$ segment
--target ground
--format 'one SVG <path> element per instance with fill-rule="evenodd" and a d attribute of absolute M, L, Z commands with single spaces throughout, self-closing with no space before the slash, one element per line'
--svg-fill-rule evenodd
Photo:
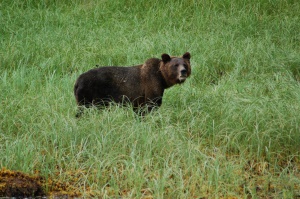
<path fill-rule="evenodd" d="M 78 187 L 74 186 L 74 181 L 66 182 L 61 182 L 58 180 L 54 180 L 50 178 L 47 179 L 36 174 L 34 175 L 29 175 L 18 171 L 14 171 L 6 169 L 7 168 L 2 168 L 0 172 L 0 197 L 26 197 L 49 196 L 56 196 L 61 197 L 65 196 L 72 197 L 79 197 L 82 195 L 78 191 Z M 71 174 L 75 179 L 80 174 Z M 80 184 L 77 185 L 80 186 Z"/>

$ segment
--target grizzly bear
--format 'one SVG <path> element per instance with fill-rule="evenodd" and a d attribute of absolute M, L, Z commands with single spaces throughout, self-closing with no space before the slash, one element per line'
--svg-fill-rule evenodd
<path fill-rule="evenodd" d="M 112 102 L 123 104 L 131 104 L 135 112 L 138 112 L 142 115 L 156 107 L 161 106 L 164 90 L 174 85 L 183 83 L 191 73 L 190 59 L 191 55 L 188 51 L 181 57 L 172 57 L 167 54 L 162 54 L 161 59 L 153 58 L 146 60 L 144 64 L 129 67 L 109 66 L 92 69 L 80 75 L 77 80 L 74 87 L 74 94 L 79 108 L 76 117 L 79 117 L 83 111 L 83 107 L 87 107 L 96 106 L 100 107 L 107 106 Z"/>

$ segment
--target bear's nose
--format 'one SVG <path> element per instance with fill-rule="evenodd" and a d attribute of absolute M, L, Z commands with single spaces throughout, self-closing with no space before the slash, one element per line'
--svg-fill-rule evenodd
<path fill-rule="evenodd" d="M 181 72 L 181 76 L 187 76 L 187 70 L 185 69 L 183 69 L 179 72 Z"/>

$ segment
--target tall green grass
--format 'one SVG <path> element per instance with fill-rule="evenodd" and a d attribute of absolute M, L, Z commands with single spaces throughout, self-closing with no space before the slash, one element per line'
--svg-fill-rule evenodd
<path fill-rule="evenodd" d="M 300 146 L 300 88 L 299 84 L 300 64 L 300 17 L 300 4 L 297 0 L 213 1 L 104 1 L 77 0 L 73 1 L 12 1 L 2 0 L 0 7 L 0 166 L 29 173 L 39 170 L 42 176 L 56 177 L 65 182 L 72 180 L 67 171 L 84 171 L 77 184 L 83 194 L 107 197 L 139 198 L 146 196 L 157 198 L 218 198 L 222 197 L 253 198 L 267 197 L 290 198 L 299 196 L 300 170 L 299 156 Z M 79 120 L 75 118 L 76 105 L 73 93 L 73 85 L 78 75 L 98 64 L 128 66 L 142 63 L 150 57 L 159 57 L 163 53 L 180 55 L 187 51 L 191 52 L 192 75 L 185 84 L 168 89 L 165 94 L 161 108 L 142 119 L 136 116 L 130 108 L 110 107 L 102 111 L 91 109 Z"/>

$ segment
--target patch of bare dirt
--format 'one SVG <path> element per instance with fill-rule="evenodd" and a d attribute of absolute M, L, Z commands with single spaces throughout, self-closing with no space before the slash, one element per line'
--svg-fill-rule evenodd
<path fill-rule="evenodd" d="M 70 177 L 68 182 L 61 182 L 60 180 L 56 179 L 49 178 L 45 179 L 45 178 L 38 175 L 30 175 L 23 173 L 19 171 L 15 171 L 9 170 L 3 167 L 0 171 L 0 197 L 15 197 L 19 198 L 30 197 L 47 196 L 63 198 L 68 198 L 79 197 L 81 196 L 80 189 L 81 184 L 79 179 L 82 177 L 80 172 L 68 173 Z M 84 188 L 89 189 L 88 186 Z"/>
<path fill-rule="evenodd" d="M 3 197 L 30 197 L 41 196 L 45 196 L 45 192 L 43 190 L 41 181 L 42 182 L 43 181 L 41 177 L 37 176 L 30 176 L 20 172 L 16 171 L 11 171 L 4 168 L 0 170 L 0 196 Z"/>

